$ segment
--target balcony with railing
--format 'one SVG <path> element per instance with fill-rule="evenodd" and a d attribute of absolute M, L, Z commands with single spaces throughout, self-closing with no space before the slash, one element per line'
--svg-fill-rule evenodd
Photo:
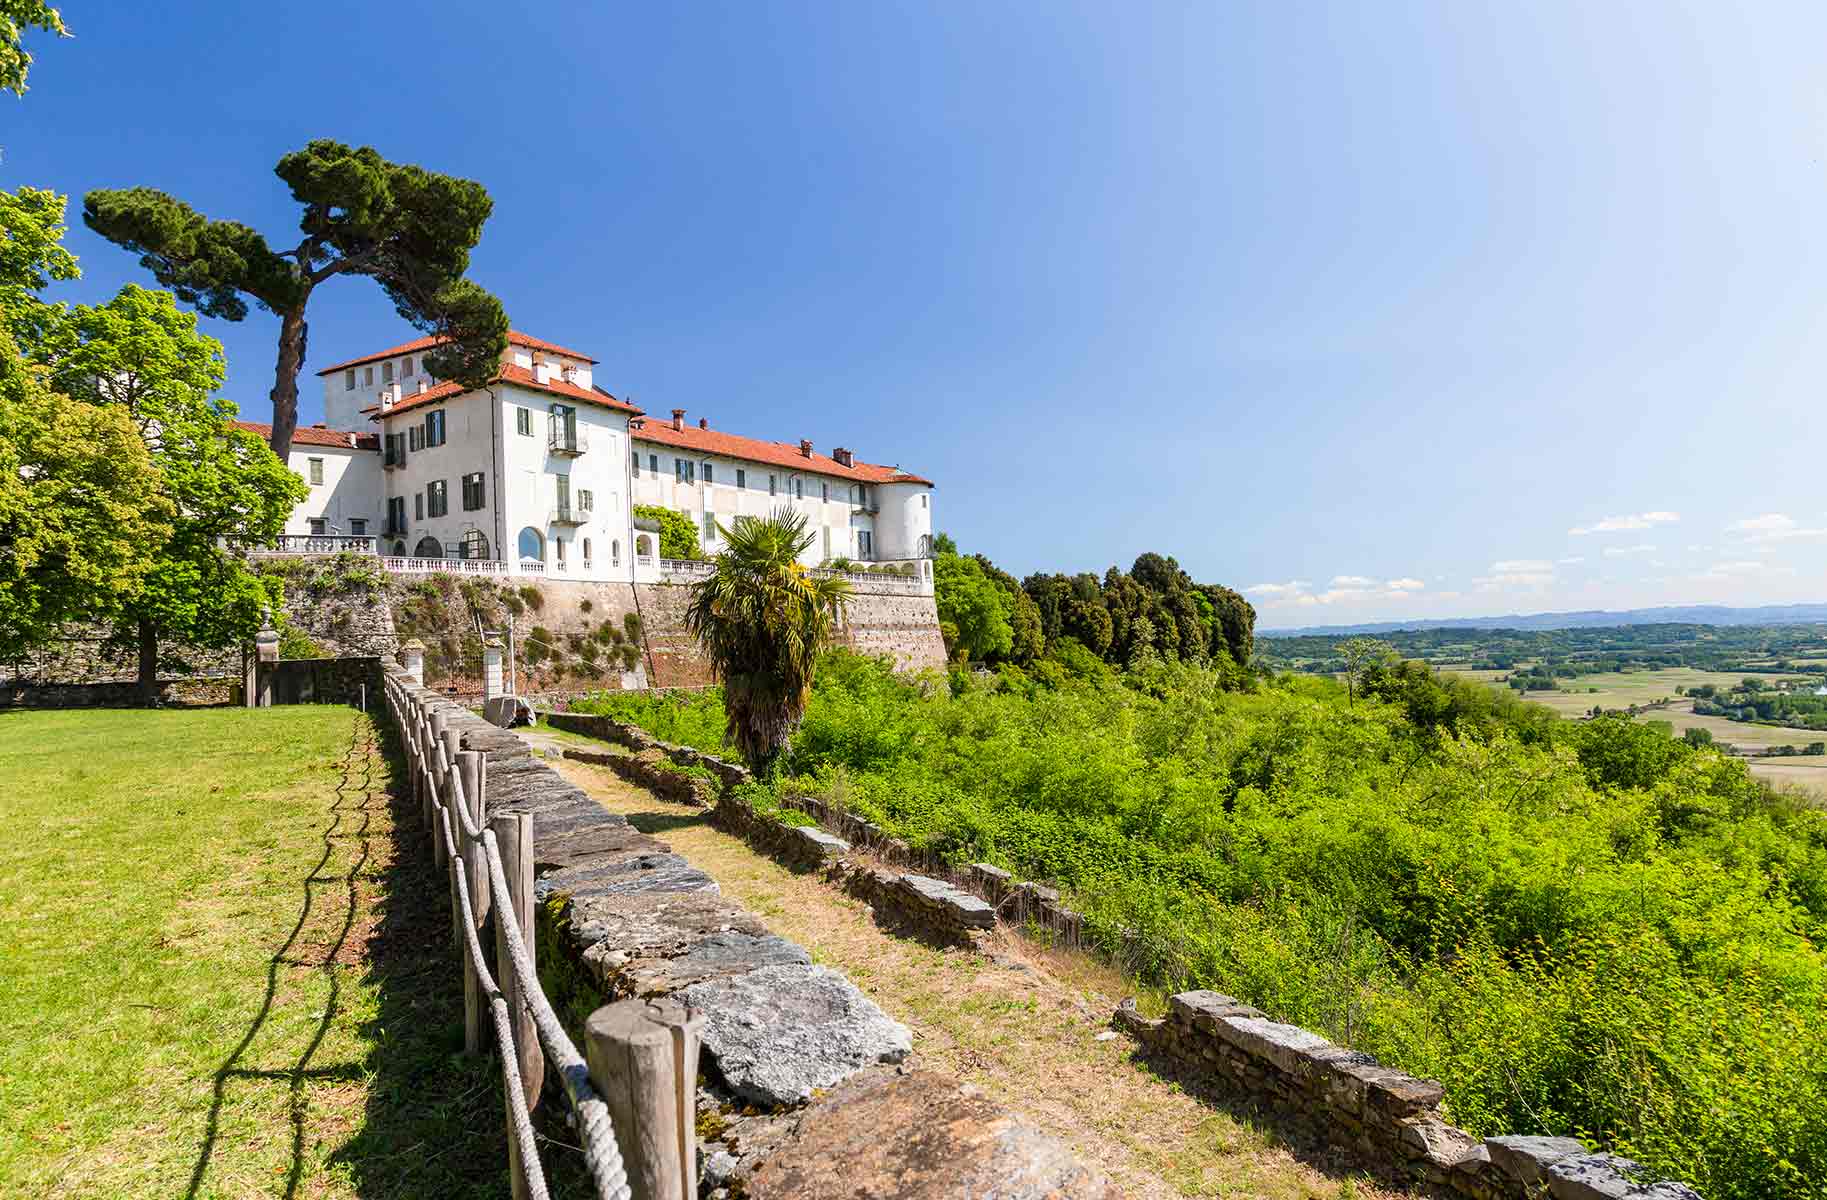
<path fill-rule="evenodd" d="M 386 537 L 405 537 L 408 531 L 407 523 L 403 520 L 396 520 L 389 518 L 384 524 L 381 536 Z"/>
<path fill-rule="evenodd" d="M 401 468 L 406 465 L 407 453 L 405 446 L 400 442 L 390 441 L 385 445 L 383 457 L 383 465 L 384 469 Z"/>
<path fill-rule="evenodd" d="M 589 522 L 592 515 L 591 508 L 572 503 L 555 506 L 549 517 L 549 523 L 556 525 L 579 526 Z"/>
<path fill-rule="evenodd" d="M 576 457 L 582 455 L 587 449 L 586 429 L 578 426 L 574 420 L 566 421 L 555 415 L 549 421 L 548 447 L 551 454 L 567 457 Z"/>
<path fill-rule="evenodd" d="M 377 538 L 372 535 L 282 535 L 269 545 L 255 545 L 244 542 L 239 542 L 253 555 L 320 555 L 346 553 L 376 554 L 378 550 Z"/>

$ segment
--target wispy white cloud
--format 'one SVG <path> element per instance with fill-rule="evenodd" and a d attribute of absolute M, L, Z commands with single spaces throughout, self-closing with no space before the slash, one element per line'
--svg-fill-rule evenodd
<path fill-rule="evenodd" d="M 1649 544 L 1639 544 L 1634 546 L 1616 547 L 1606 547 L 1603 552 L 1606 557 L 1625 557 L 1655 552 L 1656 546 Z"/>
<path fill-rule="evenodd" d="M 1827 528 L 1803 526 L 1793 518 L 1783 513 L 1767 513 L 1731 523 L 1727 528 L 1729 532 L 1741 535 L 1745 542 L 1758 543 L 1827 539 Z"/>
<path fill-rule="evenodd" d="M 1693 577 L 1703 581 L 1741 581 L 1749 577 L 1765 575 L 1792 575 L 1796 573 L 1793 567 L 1772 564 L 1757 560 L 1739 560 L 1716 563 Z"/>
<path fill-rule="evenodd" d="M 1555 579 L 1553 562 L 1542 559 L 1502 560 L 1492 563 L 1488 573 L 1474 578 L 1472 582 L 1483 592 L 1522 588 L 1533 589 L 1544 587 Z"/>
<path fill-rule="evenodd" d="M 1547 560 L 1539 559 L 1527 560 L 1501 560 L 1493 563 L 1489 571 L 1494 574 L 1539 573 L 1552 573 L 1553 564 Z"/>
<path fill-rule="evenodd" d="M 1586 562 L 1585 556 L 1569 556 L 1556 560 L 1557 565 L 1577 565 Z"/>
<path fill-rule="evenodd" d="M 1367 576 L 1339 575 L 1333 577 L 1325 590 L 1315 591 L 1311 582 L 1300 580 L 1259 584 L 1243 589 L 1249 594 L 1261 597 L 1266 604 L 1305 607 L 1323 606 L 1351 600 L 1373 601 L 1405 598 L 1426 587 L 1419 579 L 1403 578 L 1381 581 Z"/>
<path fill-rule="evenodd" d="M 1675 523 L 1681 519 L 1678 513 L 1667 511 L 1652 511 L 1642 513 L 1607 516 L 1589 525 L 1574 527 L 1568 530 L 1570 535 L 1581 536 L 1592 534 L 1632 531 L 1647 529 L 1657 525 Z"/>

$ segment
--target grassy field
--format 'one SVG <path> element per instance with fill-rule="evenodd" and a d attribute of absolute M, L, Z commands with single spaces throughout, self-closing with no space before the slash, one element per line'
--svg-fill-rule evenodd
<path fill-rule="evenodd" d="M 438 875 L 425 859 L 415 818 L 390 804 L 391 769 L 368 719 L 348 707 L 306 706 L 269 710 L 0 712 L 0 795 L 10 835 L 0 846 L 0 998 L 0 1194 L 43 1196 L 489 1196 L 506 1194 L 499 1083 L 487 1060 L 461 1056 L 461 992 Z M 394 817 L 410 847 L 395 854 Z"/>
<path fill-rule="evenodd" d="M 1584 716 L 1595 704 L 1609 709 L 1653 703 L 1665 699 L 1676 699 L 1676 688 L 1688 689 L 1706 684 L 1724 687 L 1735 686 L 1747 676 L 1742 672 L 1716 672 L 1682 667 L 1648 671 L 1600 673 L 1561 681 L 1558 690 L 1527 693 L 1528 700 L 1548 706 L 1563 716 Z M 1453 673 L 1500 686 L 1508 671 L 1453 671 Z M 1759 675 L 1767 682 L 1808 677 Z"/>

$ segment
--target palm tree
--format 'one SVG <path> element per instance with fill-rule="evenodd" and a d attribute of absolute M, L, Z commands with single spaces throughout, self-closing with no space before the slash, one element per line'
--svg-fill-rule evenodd
<path fill-rule="evenodd" d="M 687 627 L 699 641 L 724 687 L 727 735 L 751 770 L 764 779 L 773 773 L 809 701 L 815 659 L 827 641 L 835 620 L 852 598 L 850 584 L 841 578 L 814 576 L 797 560 L 814 542 L 805 516 L 783 506 L 765 518 L 738 517 L 729 528 L 720 527 L 727 548 L 715 558 L 715 573 L 694 585 L 686 617 Z"/>

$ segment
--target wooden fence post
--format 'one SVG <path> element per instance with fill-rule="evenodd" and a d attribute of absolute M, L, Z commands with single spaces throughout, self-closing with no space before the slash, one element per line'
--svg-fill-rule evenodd
<path fill-rule="evenodd" d="M 460 844 L 468 886 L 468 898 L 479 944 L 486 930 L 490 893 L 485 846 L 480 838 L 464 838 Z M 452 775 L 460 780 L 468 819 L 481 830 L 483 822 L 484 802 L 485 755 L 475 751 L 458 751 L 453 756 Z M 483 1045 L 483 1030 L 487 1007 L 474 962 L 466 951 L 464 955 L 465 1045 L 468 1053 L 481 1053 Z M 456 731 L 450 731 L 448 736 L 456 737 Z"/>
<path fill-rule="evenodd" d="M 537 1110 L 542 1089 L 544 1060 L 534 1021 L 526 1006 L 502 924 L 511 917 L 519 928 L 526 953 L 536 968 L 533 891 L 534 873 L 533 815 L 526 813 L 503 813 L 492 818 L 488 826 L 495 836 L 509 895 L 507 904 L 496 909 L 494 926 L 497 982 L 509 1008 L 516 1063 L 503 1062 L 503 1070 L 517 1070 L 528 1112 Z M 514 1200 L 525 1200 L 526 1192 L 518 1140 L 509 1137 L 510 1171 Z"/>
<path fill-rule="evenodd" d="M 697 1189 L 696 1081 L 702 1018 L 671 998 L 654 1002 L 631 999 L 597 1009 L 585 1025 L 586 1053 L 591 1081 L 605 1100 L 627 1172 L 633 1200 L 693 1200 Z"/>

